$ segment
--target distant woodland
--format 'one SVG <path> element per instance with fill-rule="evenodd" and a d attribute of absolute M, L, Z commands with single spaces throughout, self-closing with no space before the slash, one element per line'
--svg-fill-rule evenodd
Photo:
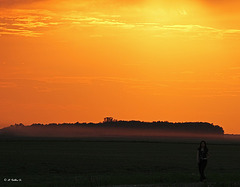
<path fill-rule="evenodd" d="M 106 117 L 103 122 L 97 123 L 61 123 L 59 124 L 55 123 L 45 124 L 35 123 L 29 126 L 26 126 L 22 124 L 17 124 L 6 127 L 0 130 L 0 135 L 5 136 L 36 136 L 59 137 L 87 137 L 118 136 L 166 136 L 167 134 L 172 135 L 203 135 L 223 135 L 224 131 L 222 127 L 206 122 L 179 122 L 157 121 L 150 122 L 136 121 L 133 120 L 131 121 L 115 120 L 111 117 Z"/>

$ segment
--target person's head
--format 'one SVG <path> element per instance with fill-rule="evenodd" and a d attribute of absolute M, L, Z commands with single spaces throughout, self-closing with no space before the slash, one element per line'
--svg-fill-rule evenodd
<path fill-rule="evenodd" d="M 207 147 L 206 146 L 206 142 L 205 141 L 201 141 L 200 143 L 200 147 L 203 148 Z"/>
<path fill-rule="evenodd" d="M 204 148 L 202 149 L 208 150 L 207 147 L 206 141 L 203 140 L 200 142 L 199 149 Z"/>

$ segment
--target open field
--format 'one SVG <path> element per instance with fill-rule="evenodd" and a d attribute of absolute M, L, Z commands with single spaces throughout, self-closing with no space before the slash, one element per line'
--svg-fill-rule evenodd
<path fill-rule="evenodd" d="M 139 141 L 135 140 L 117 140 L 111 141 L 108 139 L 91 140 L 87 139 L 58 139 L 44 138 L 46 139 L 28 138 L 14 139 L 1 139 L 0 146 L 0 173 L 1 179 L 0 186 L 81 186 L 98 186 L 135 185 L 139 184 L 149 186 L 240 186 L 240 146 L 239 142 L 210 141 L 208 146 L 211 154 L 206 171 L 207 181 L 205 185 L 198 182 L 199 178 L 196 160 L 196 151 L 200 140 L 195 139 L 191 140 L 143 140 Z M 4 179 L 21 179 L 21 182 L 4 182 Z"/>

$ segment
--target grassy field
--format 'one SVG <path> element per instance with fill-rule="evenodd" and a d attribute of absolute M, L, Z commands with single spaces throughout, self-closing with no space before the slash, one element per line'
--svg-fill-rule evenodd
<path fill-rule="evenodd" d="M 195 140 L 189 141 L 162 141 L 119 141 L 121 140 L 114 141 L 70 139 L 10 139 L 6 140 L 2 139 L 0 143 L 0 175 L 1 179 L 0 186 L 27 186 L 31 187 L 38 186 L 94 186 L 148 184 L 157 184 L 159 186 L 179 186 L 176 184 L 185 184 L 190 186 L 194 186 L 189 184 L 196 184 L 195 186 L 240 186 L 240 144 L 236 143 L 232 144 L 221 142 L 210 142 L 208 146 L 211 154 L 206 171 L 207 179 L 207 183 L 202 185 L 198 183 L 199 178 L 196 160 L 196 154 L 199 141 Z M 7 181 L 3 179 L 21 179 L 21 182 Z"/>

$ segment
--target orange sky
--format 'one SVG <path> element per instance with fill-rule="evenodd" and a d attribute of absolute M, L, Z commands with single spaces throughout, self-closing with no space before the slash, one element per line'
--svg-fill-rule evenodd
<path fill-rule="evenodd" d="M 223 127 L 226 133 L 240 133 L 240 119 L 238 115 L 240 110 L 240 14 L 239 10 L 240 4 L 238 0 L 135 0 L 26 0 L 0 0 L 0 121 L 1 127 L 21 122 L 27 125 L 32 123 L 69 122 L 100 122 L 107 116 L 112 116 L 117 119 L 129 120 L 133 119 L 147 121 L 161 120 L 166 121 L 203 121 L 210 122 Z"/>

